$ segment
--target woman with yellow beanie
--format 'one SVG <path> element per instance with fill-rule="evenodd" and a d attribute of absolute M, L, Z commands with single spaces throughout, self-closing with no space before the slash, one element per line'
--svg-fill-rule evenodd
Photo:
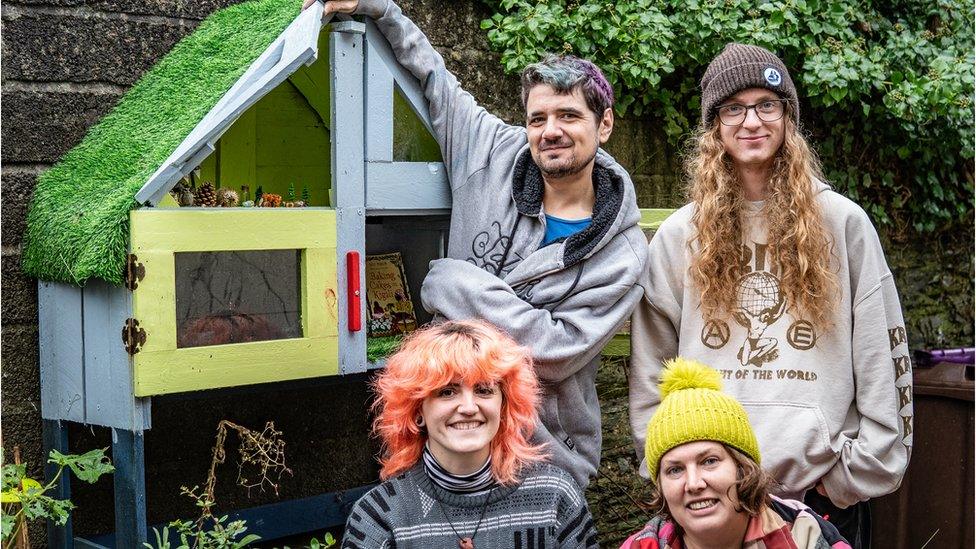
<path fill-rule="evenodd" d="M 745 410 L 735 399 L 721 391 L 720 376 L 716 370 L 695 361 L 678 358 L 667 363 L 660 382 L 662 401 L 647 426 L 645 456 L 653 487 L 652 505 L 658 513 L 643 529 L 626 540 L 620 549 L 812 549 L 816 548 L 851 549 L 835 527 L 800 502 L 777 498 L 769 493 L 775 481 L 761 469 L 759 445 Z"/>

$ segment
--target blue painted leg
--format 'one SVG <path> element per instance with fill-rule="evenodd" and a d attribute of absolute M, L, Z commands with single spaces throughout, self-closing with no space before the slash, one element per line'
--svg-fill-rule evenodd
<path fill-rule="evenodd" d="M 112 428 L 113 444 L 113 464 L 116 469 L 114 476 L 115 504 L 115 523 L 116 529 L 115 548 L 140 548 L 148 540 L 147 530 L 145 476 L 144 433 Z"/>
<path fill-rule="evenodd" d="M 67 430 L 66 426 L 59 420 L 43 420 L 42 432 L 43 442 L 43 456 L 45 462 L 51 450 L 56 450 L 64 454 L 69 453 Z M 52 549 L 70 549 L 72 536 L 72 520 L 70 516 L 64 526 L 57 526 L 49 520 L 47 527 L 48 546 Z M 50 495 L 57 499 L 70 499 L 70 472 L 65 471 Z M 45 463 L 45 475 L 48 482 L 52 479 L 59 468 L 53 464 Z"/>

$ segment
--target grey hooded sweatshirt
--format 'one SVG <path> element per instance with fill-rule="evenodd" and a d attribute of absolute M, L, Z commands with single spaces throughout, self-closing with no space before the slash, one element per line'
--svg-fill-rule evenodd
<path fill-rule="evenodd" d="M 544 185 L 539 169 L 531 159 L 525 128 L 509 125 L 479 106 L 446 68 L 443 60 L 421 31 L 389 0 L 361 0 L 357 13 L 371 17 L 392 47 L 399 62 L 421 82 L 429 107 L 434 135 L 440 146 L 452 189 L 453 202 L 448 258 L 432 262 L 420 295 L 426 310 L 448 320 L 479 318 L 491 322 L 531 349 L 543 391 L 536 441 L 547 443 L 552 462 L 568 471 L 583 488 L 597 472 L 601 449 L 601 420 L 595 382 L 600 352 L 642 297 L 643 290 L 637 284 L 647 258 L 646 239 L 637 225 L 639 217 L 633 185 L 627 172 L 605 151 L 598 151 L 593 177 L 596 200 L 589 228 L 540 249 L 546 223 L 542 205 Z"/>

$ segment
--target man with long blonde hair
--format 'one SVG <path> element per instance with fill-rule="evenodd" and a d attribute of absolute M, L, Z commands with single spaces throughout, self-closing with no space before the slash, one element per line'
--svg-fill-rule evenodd
<path fill-rule="evenodd" d="M 645 298 L 634 315 L 632 332 L 633 370 L 630 380 L 630 414 L 638 455 L 642 457 L 646 424 L 661 400 L 657 388 L 663 362 L 680 354 L 714 365 L 721 372 L 728 391 L 743 403 L 756 430 L 765 468 L 781 483 L 777 494 L 803 500 L 837 525 L 855 548 L 869 546 L 870 520 L 866 500 L 897 490 L 908 463 L 912 441 L 912 376 L 903 319 L 895 286 L 876 231 L 863 209 L 825 185 L 818 160 L 801 132 L 797 91 L 784 63 L 771 52 L 756 46 L 729 44 L 709 65 L 702 80 L 702 120 L 687 162 L 691 202 L 664 222 L 650 244 Z"/>

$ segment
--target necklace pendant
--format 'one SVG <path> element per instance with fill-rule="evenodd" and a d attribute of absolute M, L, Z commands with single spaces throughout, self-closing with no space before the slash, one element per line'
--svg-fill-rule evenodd
<path fill-rule="evenodd" d="M 459 540 L 459 549 L 474 549 L 475 547 L 472 538 L 468 537 Z"/>

